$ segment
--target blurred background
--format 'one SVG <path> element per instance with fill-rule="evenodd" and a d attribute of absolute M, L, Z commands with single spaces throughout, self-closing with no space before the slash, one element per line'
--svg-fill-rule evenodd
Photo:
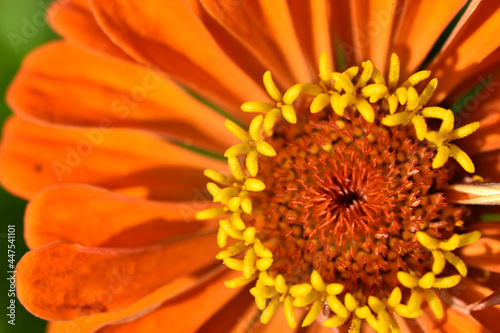
<path fill-rule="evenodd" d="M 5 93 L 9 83 L 16 72 L 23 58 L 30 50 L 47 41 L 57 37 L 44 22 L 40 22 L 39 18 L 44 14 L 47 6 L 52 1 L 48 0 L 0 0 L 0 96 L 0 120 L 2 124 L 11 113 L 4 100 Z M 0 187 L 0 255 L 0 274 L 1 278 L 0 289 L 0 332 L 33 333 L 44 332 L 46 324 L 26 311 L 17 300 L 16 305 L 16 315 L 15 326 L 8 324 L 7 307 L 9 305 L 7 272 L 8 268 L 7 245 L 7 226 L 16 224 L 16 264 L 27 250 L 23 237 L 23 213 L 26 202 L 9 194 Z"/>

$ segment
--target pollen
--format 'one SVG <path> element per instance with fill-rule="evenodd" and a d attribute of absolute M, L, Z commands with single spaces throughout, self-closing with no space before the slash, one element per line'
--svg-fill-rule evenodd
<path fill-rule="evenodd" d="M 270 72 L 264 73 L 263 84 L 273 102 L 250 101 L 242 104 L 242 111 L 256 113 L 247 130 L 228 120 L 225 127 L 241 141 L 225 151 L 230 175 L 207 169 L 204 174 L 211 180 L 206 187 L 219 207 L 197 212 L 198 219 L 219 219 L 218 244 L 222 249 L 217 258 L 230 269 L 241 272 L 241 276 L 226 282 L 227 287 L 236 288 L 249 284 L 263 323 L 268 323 L 277 311 L 283 311 L 289 327 L 306 326 L 320 320 L 326 328 L 349 324 L 351 332 L 358 332 L 365 323 L 378 332 L 400 332 L 395 315 L 414 319 L 421 315 L 425 302 L 438 319 L 443 316 L 443 308 L 435 290 L 453 288 L 467 275 L 467 266 L 453 251 L 479 240 L 480 232 L 463 233 L 464 220 L 471 214 L 466 205 L 446 201 L 446 192 L 457 189 L 492 198 L 498 193 L 484 185 L 455 187 L 451 185 L 464 171 L 474 173 L 474 165 L 465 152 L 451 142 L 468 136 L 480 126 L 476 122 L 456 129 L 453 111 L 444 108 L 427 105 L 438 86 L 428 70 L 418 72 L 400 81 L 400 59 L 392 54 L 387 78 L 368 60 L 343 72 L 332 72 L 327 55 L 323 53 L 319 60 L 319 75 L 316 82 L 298 83 L 283 92 L 275 84 Z M 299 308 L 305 309 L 305 316 L 296 315 Z"/>

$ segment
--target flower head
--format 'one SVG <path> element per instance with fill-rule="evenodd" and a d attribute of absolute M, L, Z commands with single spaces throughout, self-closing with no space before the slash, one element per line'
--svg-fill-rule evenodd
<path fill-rule="evenodd" d="M 437 86 L 437 80 L 431 80 L 420 94 L 414 87 L 429 76 L 429 72 L 418 72 L 399 85 L 400 62 L 396 54 L 392 55 L 387 82 L 370 61 L 364 62 L 362 72 L 356 66 L 343 73 L 329 71 L 328 57 L 324 52 L 319 62 L 320 84 L 302 83 L 294 85 L 282 96 L 268 71 L 264 76 L 264 86 L 276 105 L 260 102 L 248 102 L 242 105 L 243 111 L 266 113 L 253 118 L 248 132 L 229 121 L 225 126 L 243 142 L 226 150 L 230 177 L 208 169 L 205 175 L 224 187 L 211 182 L 206 186 L 216 202 L 222 203 L 222 207 L 203 211 L 196 216 L 201 219 L 230 216 L 220 221 L 218 244 L 227 248 L 217 255 L 229 268 L 242 272 L 241 276 L 225 283 L 232 288 L 257 281 L 250 291 L 261 311 L 261 322 L 268 323 L 281 303 L 289 326 L 294 329 L 297 324 L 296 307 L 309 309 L 300 325 L 309 327 L 322 313 L 324 326 L 337 327 L 350 320 L 350 330 L 358 331 L 363 318 L 377 333 L 400 330 L 394 315 L 412 319 L 422 314 L 422 299 L 426 300 L 437 319 L 443 318 L 443 308 L 434 290 L 453 288 L 467 275 L 466 265 L 452 251 L 477 241 L 482 234 L 477 231 L 462 234 L 454 233 L 470 212 L 465 206 L 449 205 L 443 193 L 455 177 L 456 169 L 443 166 L 450 155 L 467 171 L 474 172 L 474 165 L 465 152 L 447 142 L 472 134 L 480 126 L 476 122 L 453 130 L 454 116 L 451 110 L 426 106 Z M 428 119 L 441 121 L 434 131 L 428 131 Z M 237 158 L 245 154 L 245 171 Z M 227 247 L 228 237 L 238 242 Z"/>
<path fill-rule="evenodd" d="M 155 331 L 194 332 L 250 331 L 261 324 L 271 331 L 285 331 L 302 326 L 307 330 L 339 327 L 340 331 L 370 329 L 380 332 L 455 330 L 478 332 L 495 329 L 498 277 L 498 224 L 480 221 L 486 205 L 498 204 L 498 113 L 488 109 L 499 100 L 491 78 L 483 78 L 497 69 L 499 6 L 493 1 L 459 1 L 369 2 L 363 7 L 359 2 L 227 0 L 118 1 L 74 0 L 54 3 L 48 19 L 65 40 L 45 45 L 27 57 L 6 98 L 16 114 L 6 126 L 0 157 L 0 173 L 4 187 L 31 201 L 26 212 L 26 241 L 32 249 L 17 266 L 18 298 L 29 311 L 52 322 L 49 331 L 60 332 L 76 327 L 83 331 Z M 458 96 L 479 84 L 492 90 L 475 98 L 483 103 L 474 113 L 461 106 Z M 439 35 L 456 16 L 446 43 L 437 43 Z M 430 52 L 435 43 L 441 50 Z"/>

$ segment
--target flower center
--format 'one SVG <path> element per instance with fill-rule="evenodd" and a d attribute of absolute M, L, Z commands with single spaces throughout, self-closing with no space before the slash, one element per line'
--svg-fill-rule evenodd
<path fill-rule="evenodd" d="M 421 253 L 422 246 L 411 239 L 416 231 L 429 226 L 440 214 L 441 208 L 433 205 L 442 201 L 442 195 L 436 192 L 445 187 L 450 176 L 447 169 L 432 170 L 431 165 L 433 150 L 418 141 L 408 128 L 401 130 L 386 127 L 376 122 L 369 124 L 361 117 L 340 117 L 336 115 L 326 119 L 311 115 L 293 130 L 275 131 L 269 143 L 278 148 L 276 159 L 260 158 L 261 174 L 267 190 L 252 196 L 255 207 L 254 213 L 265 217 L 265 221 L 257 232 L 261 240 L 281 240 L 273 250 L 274 262 L 270 269 L 273 274 L 282 274 L 287 281 L 308 282 L 311 267 L 319 272 L 324 280 L 331 283 L 341 280 L 350 292 L 355 292 L 361 282 L 365 291 L 382 296 L 385 290 L 390 289 L 399 268 L 407 269 L 409 264 L 403 259 L 410 253 L 429 261 L 430 253 Z M 454 214 L 447 222 L 440 225 L 438 229 L 452 228 L 458 217 L 462 215 L 462 208 L 451 208 Z M 414 263 L 414 270 L 419 269 L 422 263 Z"/>
<path fill-rule="evenodd" d="M 480 233 L 456 234 L 469 212 L 464 206 L 448 204 L 442 193 L 456 175 L 457 165 L 449 163 L 442 167 L 451 155 L 466 171 L 473 172 L 475 168 L 467 155 L 450 141 L 467 136 L 478 128 L 476 123 L 453 130 L 454 119 L 452 111 L 436 107 L 425 107 L 437 85 L 437 80 L 431 80 L 419 95 L 415 87 L 431 74 L 425 71 L 417 72 L 399 86 L 399 59 L 393 54 L 387 82 L 369 60 L 363 64 L 363 71 L 354 66 L 342 73 L 331 73 L 325 54 L 320 60 L 320 82 L 297 84 L 281 95 L 268 71 L 264 76 L 264 85 L 276 104 L 249 101 L 242 106 L 243 111 L 264 113 L 254 118 L 248 131 L 227 120 L 226 127 L 242 141 L 225 152 L 233 176 L 226 176 L 211 170 L 204 173 L 217 183 L 207 183 L 208 191 L 224 206 L 197 213 L 201 219 L 223 216 L 217 239 L 219 246 L 227 248 L 217 255 L 228 267 L 242 272 L 242 277 L 226 282 L 227 287 L 237 287 L 256 280 L 251 292 L 262 312 L 261 321 L 267 323 L 282 303 L 289 326 L 296 327 L 295 308 L 306 308 L 308 312 L 301 324 L 306 327 L 322 315 L 326 327 L 337 327 L 350 320 L 352 331 L 358 330 L 363 319 L 378 332 L 398 331 L 394 313 L 411 318 L 420 316 L 422 295 L 439 318 L 444 314 L 441 305 L 432 289 L 454 287 L 467 272 L 465 265 L 452 251 L 477 240 Z M 229 238 L 236 241 L 227 247 Z"/>

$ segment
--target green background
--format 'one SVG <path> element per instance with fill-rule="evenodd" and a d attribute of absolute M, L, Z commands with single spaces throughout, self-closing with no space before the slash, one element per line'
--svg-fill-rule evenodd
<path fill-rule="evenodd" d="M 49 28 L 45 22 L 38 20 L 32 31 L 27 30 L 28 25 L 45 13 L 47 0 L 0 0 L 0 93 L 2 97 L 0 101 L 0 120 L 2 124 L 11 113 L 4 100 L 5 91 L 16 72 L 24 56 L 35 47 L 57 37 Z M 26 203 L 22 200 L 11 195 L 0 187 L 0 275 L 2 279 L 0 286 L 0 332 L 35 333 L 45 331 L 45 322 L 28 313 L 16 300 L 16 325 L 12 326 L 6 322 L 10 319 L 6 316 L 9 299 L 7 295 L 8 288 L 7 273 L 8 268 L 7 245 L 7 225 L 16 224 L 16 264 L 27 250 L 23 237 L 23 213 Z M 13 43 L 14 39 L 18 41 L 17 45 Z"/>

